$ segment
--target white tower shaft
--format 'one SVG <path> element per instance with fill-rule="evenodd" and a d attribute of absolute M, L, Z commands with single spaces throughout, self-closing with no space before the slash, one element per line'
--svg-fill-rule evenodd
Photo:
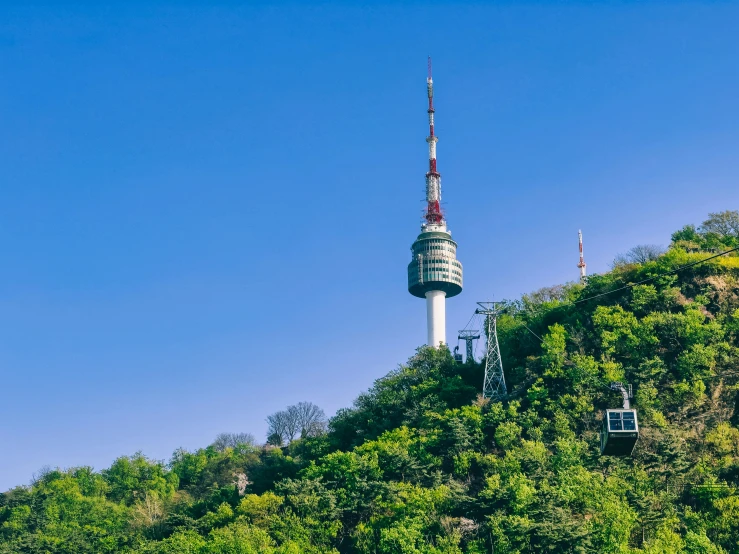
<path fill-rule="evenodd" d="M 446 329 L 445 308 L 446 292 L 435 290 L 426 292 L 427 312 L 427 323 L 428 339 L 427 343 L 429 346 L 438 347 L 440 343 L 446 344 Z"/>

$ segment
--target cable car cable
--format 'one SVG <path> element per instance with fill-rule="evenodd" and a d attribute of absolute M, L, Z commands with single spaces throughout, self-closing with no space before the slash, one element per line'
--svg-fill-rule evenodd
<path fill-rule="evenodd" d="M 591 300 L 617 292 L 635 287 L 635 286 L 649 282 L 661 277 L 671 275 L 683 270 L 706 262 L 710 260 L 739 250 L 739 246 L 731 249 L 714 255 L 707 258 L 690 263 L 679 267 L 673 270 L 663 273 L 654 276 L 637 282 L 628 284 L 613 290 L 605 292 L 582 299 L 577 300 L 572 302 L 572 304 L 577 304 Z"/>

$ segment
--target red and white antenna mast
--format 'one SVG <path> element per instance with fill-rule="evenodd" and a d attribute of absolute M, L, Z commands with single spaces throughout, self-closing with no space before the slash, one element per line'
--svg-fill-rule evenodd
<path fill-rule="evenodd" d="M 580 270 L 580 277 L 581 281 L 585 279 L 586 275 L 586 264 L 584 260 L 583 251 L 583 244 L 582 231 L 580 230 L 578 231 L 579 241 L 579 262 L 577 266 Z"/>
<path fill-rule="evenodd" d="M 435 134 L 434 127 L 433 86 L 431 58 L 429 55 L 428 60 L 427 93 L 428 95 L 428 109 L 430 133 L 426 140 L 429 145 L 429 170 L 426 174 L 426 194 L 427 206 L 424 218 L 429 225 L 443 225 L 444 221 L 443 215 L 441 211 L 441 176 L 437 171 L 436 150 L 436 143 L 438 139 Z"/>

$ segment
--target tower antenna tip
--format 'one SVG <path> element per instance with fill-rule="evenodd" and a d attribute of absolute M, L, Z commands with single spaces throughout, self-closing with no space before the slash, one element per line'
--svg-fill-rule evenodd
<path fill-rule="evenodd" d="M 430 54 L 428 57 L 428 79 L 431 80 L 432 78 L 432 62 Z"/>

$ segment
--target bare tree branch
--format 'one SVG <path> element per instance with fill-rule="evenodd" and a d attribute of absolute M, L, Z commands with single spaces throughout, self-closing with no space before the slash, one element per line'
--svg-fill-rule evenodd
<path fill-rule="evenodd" d="M 272 444 L 280 445 L 284 444 L 288 444 L 294 440 L 298 432 L 296 419 L 289 413 L 289 408 L 275 413 L 267 417 L 268 429 L 268 435 Z M 274 440 L 279 436 L 279 443 Z"/>
<path fill-rule="evenodd" d="M 267 418 L 268 428 L 268 443 L 280 446 L 291 443 L 298 435 L 302 438 L 321 435 L 326 431 L 327 419 L 322 409 L 311 402 L 302 402 L 288 407 L 271 415 Z"/>
<path fill-rule="evenodd" d="M 739 211 L 728 210 L 723 212 L 709 213 L 709 218 L 702 223 L 701 230 L 704 233 L 714 233 L 723 237 L 728 236 L 739 237 Z"/>
<path fill-rule="evenodd" d="M 235 448 L 240 445 L 244 445 L 255 446 L 256 441 L 253 435 L 249 433 L 221 433 L 216 438 L 212 444 L 215 450 L 221 452 L 228 448 Z"/>
<path fill-rule="evenodd" d="M 614 260 L 612 265 L 614 268 L 625 265 L 634 264 L 641 264 L 655 260 L 664 254 L 665 250 L 662 246 L 645 244 L 646 245 L 637 245 L 624 254 L 619 254 Z"/>
<path fill-rule="evenodd" d="M 297 424 L 301 437 L 317 436 L 325 432 L 326 426 L 326 417 L 324 411 L 316 405 L 310 402 L 301 402 L 296 405 L 289 407 L 288 409 L 296 419 Z"/>

